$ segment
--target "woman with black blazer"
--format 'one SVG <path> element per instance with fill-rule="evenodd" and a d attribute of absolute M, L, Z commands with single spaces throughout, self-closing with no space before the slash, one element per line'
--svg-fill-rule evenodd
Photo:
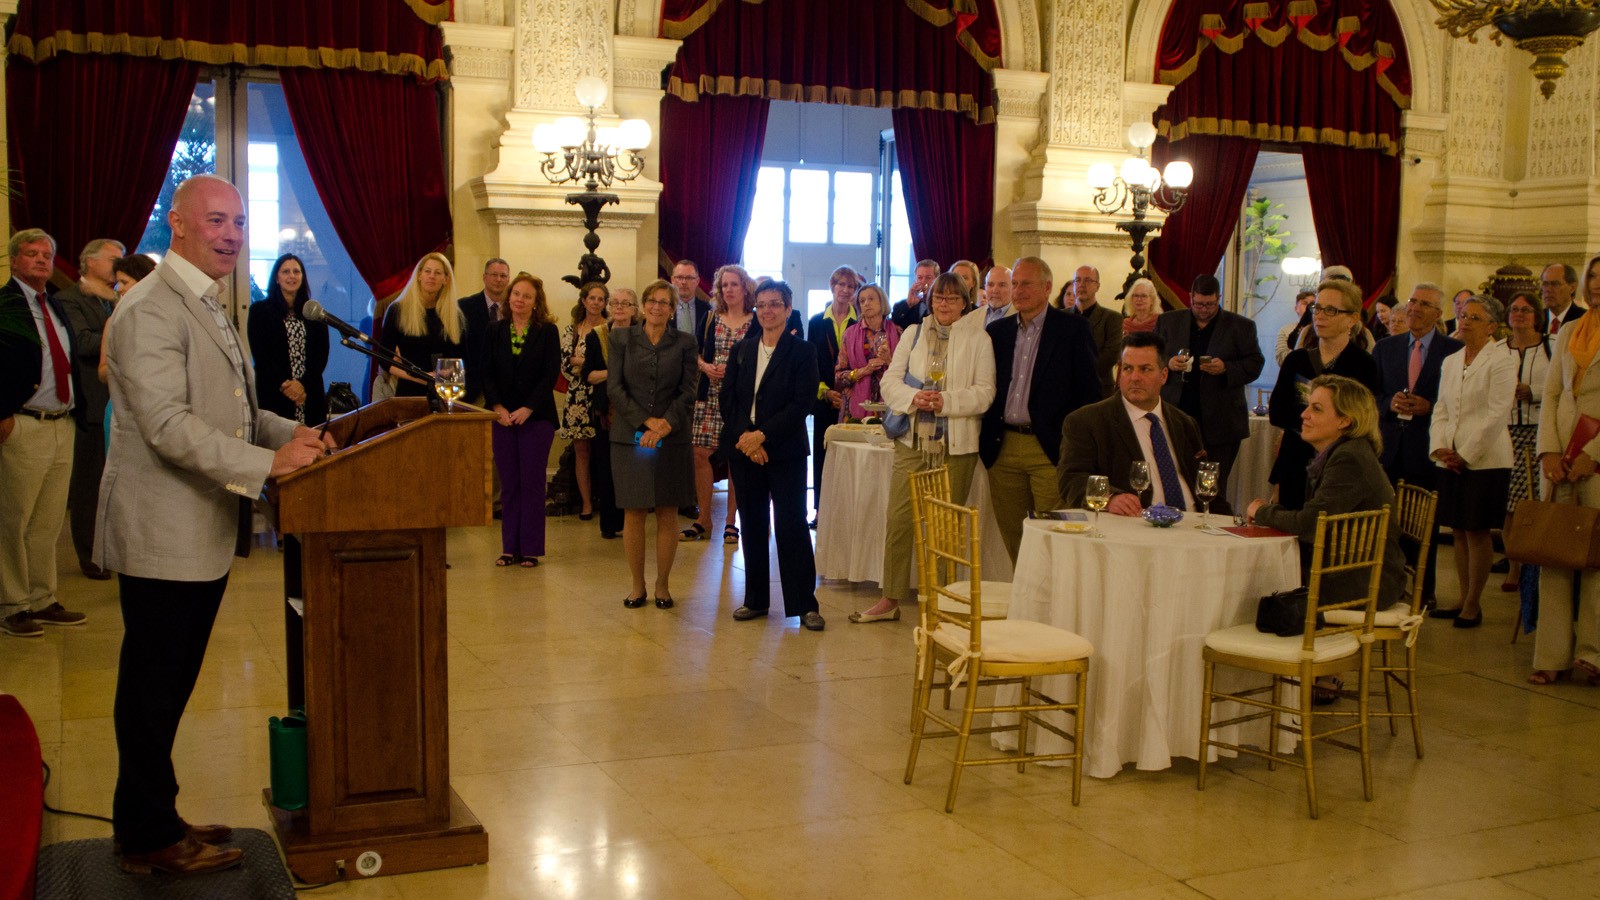
<path fill-rule="evenodd" d="M 769 615 L 768 507 L 775 526 L 785 617 L 798 616 L 806 629 L 820 632 L 825 626 L 815 595 L 815 562 L 807 523 L 806 484 L 808 445 L 804 424 L 816 397 L 818 357 L 809 344 L 787 330 L 793 292 L 784 281 L 768 281 L 757 287 L 754 311 L 759 327 L 735 346 L 729 357 L 721 394 L 721 449 L 729 464 L 740 515 L 747 533 L 742 547 L 745 565 L 745 602 L 732 613 L 739 622 Z"/>
<path fill-rule="evenodd" d="M 499 419 L 492 427 L 492 448 L 502 487 L 502 553 L 495 565 L 534 568 L 545 551 L 545 474 L 557 419 L 553 391 L 559 373 L 560 351 L 558 330 L 550 314 L 542 280 L 523 271 L 512 280 L 508 298 L 508 315 L 491 326 L 485 344 L 487 371 L 484 381 L 485 401 Z"/>
<path fill-rule="evenodd" d="M 624 528 L 624 514 L 616 502 L 615 485 L 611 471 L 610 430 L 611 415 L 607 385 L 611 335 L 613 330 L 631 327 L 640 317 L 640 307 L 633 289 L 617 288 L 612 291 L 607 306 L 608 320 L 591 330 L 587 337 L 582 376 L 590 388 L 591 421 L 596 432 L 591 448 L 591 496 L 602 539 L 618 539 Z"/>
<path fill-rule="evenodd" d="M 262 408 L 303 424 L 317 426 L 327 419 L 327 403 L 323 374 L 328 361 L 330 346 L 327 324 L 305 320 L 300 312 L 310 297 L 303 264 L 298 257 L 287 253 L 273 264 L 265 298 L 250 307 L 247 319 L 247 332 L 256 375 L 257 403 Z"/>

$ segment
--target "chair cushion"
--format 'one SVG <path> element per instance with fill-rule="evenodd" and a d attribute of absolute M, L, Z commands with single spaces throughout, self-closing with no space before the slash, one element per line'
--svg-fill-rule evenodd
<path fill-rule="evenodd" d="M 1093 646 L 1088 640 L 1072 632 L 1042 623 L 1022 620 L 997 620 L 982 622 L 983 657 L 985 661 L 1022 663 L 1067 661 L 1087 658 L 1093 655 Z M 968 653 L 970 632 L 966 629 L 944 622 L 932 633 L 933 641 L 959 656 Z"/>
<path fill-rule="evenodd" d="M 1004 619 L 1008 613 L 1011 595 L 1012 583 L 985 580 L 980 582 L 981 586 L 982 607 L 981 614 L 987 619 Z M 947 591 L 964 598 L 966 602 L 941 596 L 941 607 L 948 607 L 950 611 L 968 614 L 970 609 L 971 584 L 968 579 L 945 586 Z"/>
<path fill-rule="evenodd" d="M 1376 612 L 1374 622 L 1375 627 L 1399 627 L 1404 619 L 1410 616 L 1409 603 L 1402 602 Z M 1357 609 L 1329 610 L 1324 616 L 1326 622 L 1331 625 L 1361 624 L 1364 612 Z"/>
<path fill-rule="evenodd" d="M 1302 636 L 1282 637 L 1257 631 L 1253 624 L 1245 624 L 1212 632 L 1206 636 L 1206 647 L 1218 652 L 1266 660 L 1295 663 L 1300 662 L 1303 643 Z M 1361 642 L 1352 634 L 1346 633 L 1317 639 L 1315 643 L 1314 662 L 1328 661 L 1357 653 Z"/>

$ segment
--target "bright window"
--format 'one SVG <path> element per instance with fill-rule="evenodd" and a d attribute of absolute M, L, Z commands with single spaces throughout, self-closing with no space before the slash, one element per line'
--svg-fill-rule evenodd
<path fill-rule="evenodd" d="M 751 220 L 744 243 L 743 264 L 754 278 L 767 276 L 782 280 L 784 263 L 784 191 L 786 172 L 781 166 L 764 166 L 759 170 Z"/>
<path fill-rule="evenodd" d="M 873 243 L 874 173 L 839 171 L 834 174 L 833 231 L 833 243 L 863 245 Z"/>
<path fill-rule="evenodd" d="M 828 222 L 830 194 L 829 187 L 830 174 L 827 170 L 805 169 L 792 169 L 790 176 L 789 240 L 794 243 L 826 243 L 828 239 Z"/>

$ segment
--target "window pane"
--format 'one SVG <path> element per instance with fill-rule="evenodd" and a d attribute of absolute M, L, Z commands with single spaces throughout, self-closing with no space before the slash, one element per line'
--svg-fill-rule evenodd
<path fill-rule="evenodd" d="M 178 184 L 195 174 L 216 172 L 216 128 L 214 82 L 201 81 L 192 96 L 167 175 L 135 252 L 148 254 L 157 259 L 161 258 L 169 248 L 171 235 L 167 220 L 172 195 Z"/>
<path fill-rule="evenodd" d="M 833 242 L 837 244 L 868 244 L 872 242 L 872 211 L 874 207 L 873 174 L 868 172 L 838 172 L 834 174 Z"/>
<path fill-rule="evenodd" d="M 807 295 L 805 315 L 807 319 L 826 310 L 832 304 L 832 289 L 809 289 Z"/>
<path fill-rule="evenodd" d="M 293 254 L 301 259 L 305 268 L 305 290 L 331 313 L 372 333 L 371 318 L 372 294 L 344 250 L 315 189 L 290 120 L 282 88 L 278 83 L 250 82 L 240 88 L 246 92 L 247 133 L 236 138 L 247 141 L 249 233 L 251 292 L 253 301 L 264 297 L 273 263 L 283 254 Z M 323 382 L 350 382 L 360 397 L 366 389 L 367 359 L 333 341 Z M 469 292 L 458 284 L 458 294 Z"/>
<path fill-rule="evenodd" d="M 900 173 L 897 168 L 892 177 L 891 187 L 892 195 L 891 218 L 889 233 L 891 274 L 889 287 L 891 300 L 905 297 L 909 290 L 915 262 L 907 212 L 902 187 Z"/>
<path fill-rule="evenodd" d="M 829 172 L 824 170 L 792 169 L 790 175 L 790 200 L 789 241 L 797 243 L 826 243 L 828 238 L 829 186 Z"/>
<path fill-rule="evenodd" d="M 764 166 L 759 170 L 751 220 L 745 239 L 743 251 L 743 264 L 753 277 L 769 276 L 782 279 L 784 256 L 783 224 L 785 171 L 782 167 Z"/>

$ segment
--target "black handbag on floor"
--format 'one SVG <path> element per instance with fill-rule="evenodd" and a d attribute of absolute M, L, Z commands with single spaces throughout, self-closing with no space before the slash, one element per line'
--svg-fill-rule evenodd
<path fill-rule="evenodd" d="M 1303 586 L 1291 590 L 1276 592 L 1262 597 L 1258 602 L 1255 626 L 1258 631 L 1284 637 L 1303 635 L 1307 612 L 1308 590 Z M 1323 627 L 1323 618 L 1319 612 L 1317 619 L 1317 627 Z"/>

